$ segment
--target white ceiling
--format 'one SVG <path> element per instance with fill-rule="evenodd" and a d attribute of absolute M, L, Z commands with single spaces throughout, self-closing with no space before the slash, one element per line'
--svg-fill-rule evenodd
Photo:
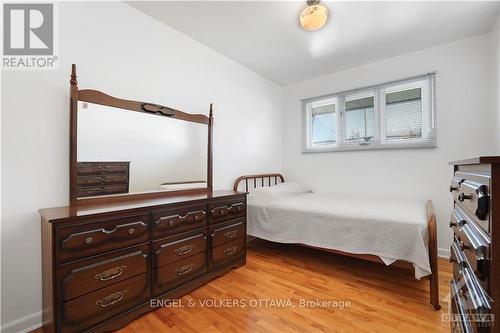
<path fill-rule="evenodd" d="M 298 14 L 305 5 L 305 1 L 226 1 L 218 2 L 204 1 L 198 2 L 144 1 L 127 3 L 148 15 L 191 37 L 280 85 L 285 85 L 345 69 L 487 32 L 492 28 L 498 13 L 499 2 L 354 2 L 322 1 L 330 10 L 329 21 L 323 29 L 315 32 L 306 32 L 301 29 L 298 22 Z"/>

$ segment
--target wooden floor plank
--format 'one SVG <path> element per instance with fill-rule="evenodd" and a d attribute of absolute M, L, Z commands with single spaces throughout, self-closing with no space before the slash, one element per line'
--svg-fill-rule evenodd
<path fill-rule="evenodd" d="M 401 333 L 449 332 L 449 328 L 442 324 L 441 317 L 448 309 L 444 302 L 442 311 L 434 311 L 429 302 L 429 284 L 427 279 L 415 280 L 413 271 L 358 260 L 299 246 L 279 244 L 256 240 L 249 243 L 246 265 L 194 291 L 182 299 L 185 304 L 189 300 L 196 304 L 194 308 L 162 308 L 138 318 L 135 322 L 147 321 L 147 317 L 168 318 L 168 326 L 179 328 L 189 324 L 191 332 L 310 332 Z M 351 307 L 342 309 L 314 307 L 300 308 L 299 303 L 301 299 L 312 300 L 338 300 L 351 301 Z M 198 303 L 208 299 L 214 300 L 243 299 L 247 307 L 223 307 L 203 308 Z M 446 296 L 451 275 L 451 266 L 445 259 L 439 259 L 441 297 Z M 271 300 L 291 300 L 295 307 L 276 308 L 264 302 L 258 307 L 249 306 L 252 299 Z M 142 332 L 130 328 L 133 323 L 119 333 Z M 163 331 L 158 325 L 157 332 Z M 188 323 L 202 323 L 196 325 Z"/>
<path fill-rule="evenodd" d="M 181 299 L 184 308 L 165 307 L 144 315 L 123 328 L 119 333 L 166 332 L 211 332 L 215 333 L 262 332 L 302 333 L 306 332 L 371 333 L 430 333 L 449 332 L 449 327 L 442 323 L 442 315 L 447 313 L 447 302 L 441 301 L 442 311 L 434 311 L 429 302 L 429 283 L 427 279 L 415 280 L 413 271 L 398 267 L 392 267 L 337 255 L 299 246 L 279 244 L 258 240 L 249 243 L 246 265 L 210 282 Z M 448 292 L 448 284 L 452 274 L 451 266 L 445 259 L 439 258 L 441 300 Z M 352 306 L 341 309 L 333 307 L 300 307 L 300 300 L 350 301 Z M 214 307 L 207 307 L 206 300 L 216 302 L 229 301 L 244 302 L 246 306 L 225 306 L 220 303 Z M 253 300 L 261 300 L 260 306 L 254 306 Z M 276 306 L 279 300 L 284 307 Z M 190 301 L 194 306 L 186 306 Z"/>

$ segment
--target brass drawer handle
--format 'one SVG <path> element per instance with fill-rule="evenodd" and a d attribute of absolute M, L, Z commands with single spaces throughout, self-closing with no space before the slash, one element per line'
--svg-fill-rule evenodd
<path fill-rule="evenodd" d="M 233 204 L 229 204 L 225 206 L 222 206 L 216 207 L 211 210 L 212 215 L 216 216 L 217 217 L 221 217 L 226 215 L 229 213 L 238 213 L 242 211 L 244 209 L 245 205 L 244 203 L 235 203 Z"/>
<path fill-rule="evenodd" d="M 192 271 L 194 263 L 191 263 L 191 264 L 183 266 L 175 270 L 176 274 L 180 276 L 184 275 Z"/>
<path fill-rule="evenodd" d="M 237 248 L 238 247 L 233 247 L 229 248 L 225 250 L 224 249 L 224 253 L 226 256 L 230 256 L 234 254 L 235 252 L 236 254 Z"/>
<path fill-rule="evenodd" d="M 200 211 L 189 212 L 182 216 L 180 215 L 176 215 L 166 216 L 160 217 L 158 221 L 155 223 L 157 224 L 164 221 L 168 221 L 168 226 L 172 227 L 176 226 L 186 221 L 191 217 L 192 217 L 192 221 L 197 222 L 201 221 L 205 218 L 206 212 L 203 210 L 198 210 Z"/>
<path fill-rule="evenodd" d="M 104 282 L 113 279 L 122 275 L 127 267 L 128 266 L 118 266 L 105 271 L 96 275 L 95 274 L 95 279 L 97 279 Z"/>
<path fill-rule="evenodd" d="M 93 237 L 89 237 L 91 236 L 85 238 L 85 243 L 87 244 L 91 244 L 93 241 L 94 240 Z"/>
<path fill-rule="evenodd" d="M 224 237 L 227 239 L 231 239 L 235 237 L 236 235 L 236 231 L 234 230 L 232 231 L 231 231 L 224 233 Z"/>
<path fill-rule="evenodd" d="M 135 229 L 134 228 L 130 228 L 128 231 L 129 234 L 131 235 L 135 233 Z"/>
<path fill-rule="evenodd" d="M 193 248 L 193 244 L 189 244 L 175 249 L 175 253 L 180 256 L 187 254 L 191 252 L 192 252 Z"/>
<path fill-rule="evenodd" d="M 122 300 L 127 292 L 127 290 L 122 290 L 109 295 L 97 301 L 96 300 L 96 305 L 98 305 L 103 308 L 106 307 L 110 306 L 119 302 Z"/>

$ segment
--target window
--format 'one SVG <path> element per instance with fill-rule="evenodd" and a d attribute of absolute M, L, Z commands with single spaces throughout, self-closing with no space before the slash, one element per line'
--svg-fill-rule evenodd
<path fill-rule="evenodd" d="M 357 96 L 348 96 L 345 98 L 344 109 L 346 143 L 350 144 L 353 143 L 366 144 L 375 140 L 375 112 L 374 103 L 375 97 L 372 95 L 367 97 Z"/>
<path fill-rule="evenodd" d="M 312 136 L 310 141 L 312 146 L 320 146 L 322 145 L 329 146 L 337 144 L 337 122 L 336 99 L 330 99 L 312 103 L 310 104 L 311 124 L 311 132 Z"/>
<path fill-rule="evenodd" d="M 434 74 L 430 74 L 420 77 L 343 93 L 333 94 L 326 97 L 314 98 L 303 101 L 305 120 L 305 147 L 304 152 L 318 152 L 325 151 L 371 149 L 400 148 L 417 148 L 436 147 L 436 114 L 433 106 Z"/>

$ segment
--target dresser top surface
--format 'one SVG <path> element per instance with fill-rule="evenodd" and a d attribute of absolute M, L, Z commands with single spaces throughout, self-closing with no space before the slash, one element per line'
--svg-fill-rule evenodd
<path fill-rule="evenodd" d="M 449 162 L 449 165 L 464 165 L 485 164 L 495 164 L 500 163 L 500 156 L 478 156 L 480 157 L 476 157 L 468 159 L 460 160 Z"/>
<path fill-rule="evenodd" d="M 166 205 L 171 205 L 221 198 L 239 196 L 247 195 L 246 193 L 227 190 L 218 190 L 208 194 L 177 195 L 169 197 L 138 200 L 129 200 L 121 202 L 116 202 L 101 204 L 68 206 L 40 209 L 39 212 L 44 219 L 53 223 L 61 222 L 71 218 L 110 213 L 120 211 L 126 211 Z"/>

